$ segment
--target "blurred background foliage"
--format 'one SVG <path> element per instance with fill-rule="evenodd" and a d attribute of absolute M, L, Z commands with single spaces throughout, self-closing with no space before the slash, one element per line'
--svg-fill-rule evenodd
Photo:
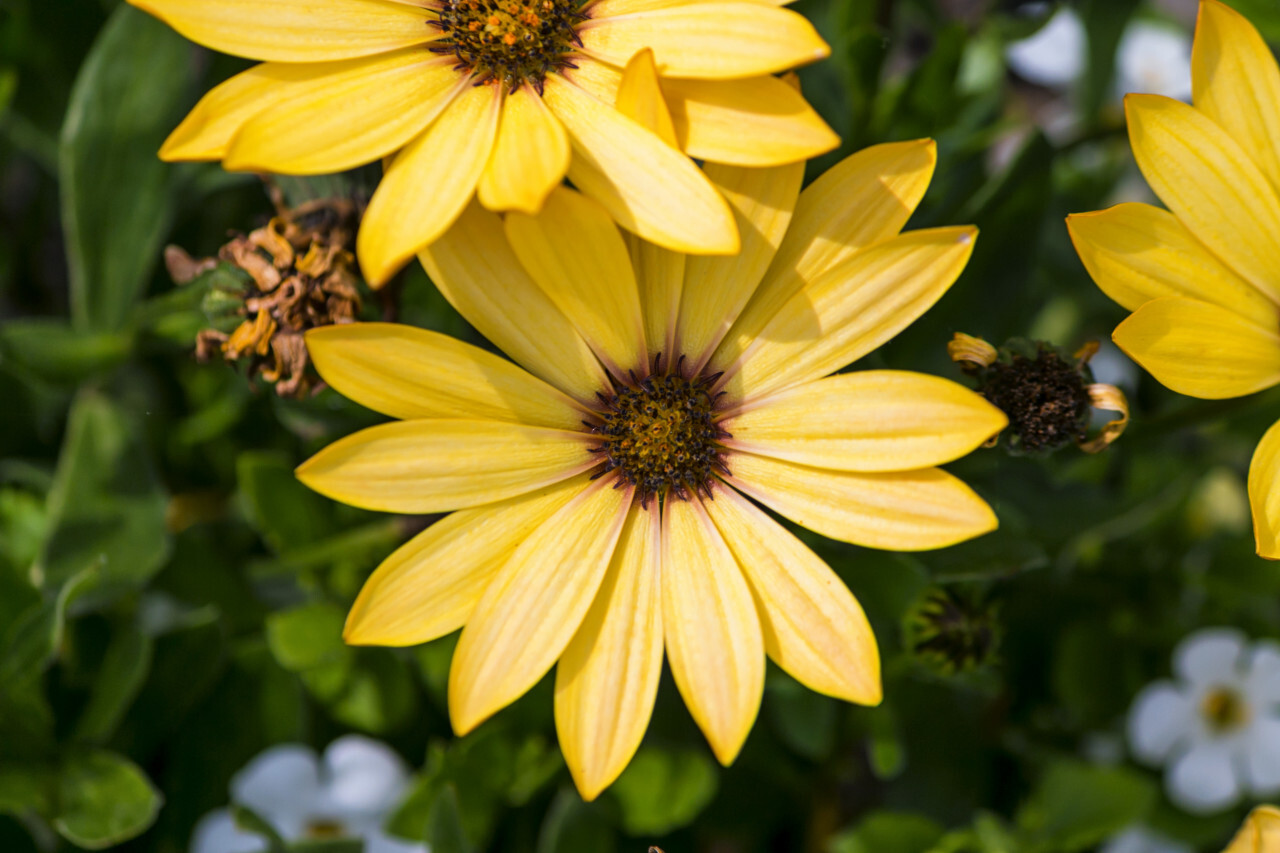
<path fill-rule="evenodd" d="M 1135 421 L 1118 445 L 1094 457 L 1070 448 L 1045 459 L 979 452 L 951 467 L 997 508 L 999 532 L 944 552 L 904 555 L 865 550 L 802 534 L 846 581 L 866 608 L 884 652 L 886 702 L 872 710 L 818 696 L 771 668 L 759 721 L 734 767 L 718 767 L 666 677 L 648 737 L 628 771 L 596 803 L 581 802 L 556 749 L 549 679 L 465 739 L 451 736 L 443 693 L 454 637 L 406 650 L 346 648 L 339 639 L 343 615 L 370 569 L 425 521 L 372 514 L 328 502 L 295 482 L 292 467 L 325 444 L 377 418 L 330 391 L 295 401 L 221 363 L 198 365 L 192 354 L 195 332 L 208 326 L 209 276 L 175 288 L 160 259 L 167 243 L 210 257 L 229 235 L 261 226 L 273 211 L 260 179 L 205 164 L 162 165 L 154 151 L 199 94 L 246 63 L 203 51 L 118 0 L 1 0 L 0 5 L 0 740 L 0 850 L 184 851 L 199 816 L 227 803 L 229 778 L 253 756 L 277 742 L 323 746 L 348 731 L 388 741 L 414 771 L 412 790 L 390 826 L 440 853 L 459 851 L 742 851 L 1075 853 L 1139 822 L 1201 850 L 1220 850 L 1244 811 L 1191 818 L 1165 801 L 1158 774 L 1127 759 L 1123 719 L 1138 688 L 1167 673 L 1170 648 L 1196 626 L 1231 624 L 1258 638 L 1280 630 L 1280 574 L 1253 555 L 1243 478 L 1253 446 L 1277 412 L 1277 394 L 1215 404 L 1173 396 L 1106 346 L 1094 367 L 1130 392 Z M 1190 34 L 1194 3 L 1086 0 L 1074 5 L 1088 33 L 1088 60 L 1080 77 L 1055 89 L 1030 84 L 1007 67 L 1006 46 L 1040 28 L 1055 6 L 990 0 L 798 0 L 833 48 L 831 59 L 800 72 L 806 94 L 844 138 L 842 149 L 810 165 L 809 179 L 847 153 L 876 142 L 932 136 L 940 143 L 937 175 L 911 226 L 975 222 L 982 231 L 970 268 L 934 310 L 859 367 L 891 366 L 960 378 L 944 347 L 955 330 L 999 341 L 1021 334 L 1073 348 L 1108 335 L 1124 314 L 1091 284 L 1068 242 L 1062 216 L 1144 195 L 1127 144 L 1115 80 L 1115 49 L 1132 19 L 1159 19 Z M 480 341 L 415 267 L 364 310 Z M 927 597 L 954 601 L 985 639 L 962 667 L 911 650 Z M 1280 39 L 1280 9 L 1270 0 L 1235 0 L 1270 39 Z M 280 182 L 292 202 L 353 186 L 350 181 Z M 359 845 L 314 842 L 307 849 L 347 853 Z"/>

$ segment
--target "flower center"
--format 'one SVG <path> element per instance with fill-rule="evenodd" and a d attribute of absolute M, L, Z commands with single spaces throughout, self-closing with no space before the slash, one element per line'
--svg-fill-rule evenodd
<path fill-rule="evenodd" d="M 635 487 L 643 506 L 654 496 L 663 501 L 671 494 L 685 501 L 698 492 L 709 496 L 712 479 L 718 473 L 729 473 L 721 457 L 722 447 L 717 439 L 729 436 L 716 425 L 716 396 L 709 392 L 719 375 L 684 377 L 678 362 L 674 370 L 658 372 L 656 359 L 654 373 L 619 389 L 598 395 L 604 410 L 599 415 L 600 423 L 588 424 L 601 438 L 601 444 L 592 450 L 606 457 L 597 477 L 617 468 L 624 480 Z"/>
<path fill-rule="evenodd" d="M 443 34 L 431 48 L 434 52 L 455 54 L 462 68 L 469 70 L 478 83 L 502 83 L 511 91 L 525 83 L 532 84 L 540 94 L 546 74 L 568 67 L 575 67 L 569 57 L 573 50 L 582 44 L 575 27 L 587 17 L 576 0 L 440 0 L 438 20 L 432 22 Z"/>
<path fill-rule="evenodd" d="M 1250 712 L 1248 704 L 1235 689 L 1219 686 L 1206 693 L 1201 703 L 1201 711 L 1210 729 L 1217 733 L 1225 733 L 1240 727 L 1248 720 Z"/>
<path fill-rule="evenodd" d="M 304 826 L 303 837 L 310 840 L 327 840 L 347 837 L 347 830 L 341 822 L 327 818 L 313 818 Z"/>

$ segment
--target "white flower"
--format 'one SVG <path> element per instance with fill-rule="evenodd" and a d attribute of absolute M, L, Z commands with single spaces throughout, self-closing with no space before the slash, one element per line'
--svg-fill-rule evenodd
<path fill-rule="evenodd" d="M 1087 36 L 1081 20 L 1073 10 L 1064 6 L 1030 37 L 1010 43 L 1006 48 L 1006 61 L 1017 74 L 1028 82 L 1049 88 L 1063 88 L 1074 82 L 1083 72 L 1086 59 Z"/>
<path fill-rule="evenodd" d="M 1134 757 L 1153 766 L 1166 766 L 1165 784 L 1170 800 L 1188 812 L 1205 813 L 1224 809 L 1237 803 L 1246 791 L 1261 797 L 1280 791 L 1280 645 L 1267 641 L 1248 644 L 1240 632 L 1225 628 L 1199 630 L 1185 638 L 1174 651 L 1173 668 L 1181 682 L 1161 681 L 1149 685 L 1137 695 L 1128 717 L 1128 737 Z"/>
<path fill-rule="evenodd" d="M 309 747 L 295 744 L 278 745 L 263 751 L 233 777 L 230 786 L 231 801 L 253 811 L 270 823 L 285 840 L 354 837 L 365 838 L 365 853 L 427 853 L 425 845 L 396 839 L 386 834 L 381 827 L 403 797 L 408 781 L 408 772 L 399 756 L 384 744 L 358 735 L 348 735 L 331 742 L 321 761 Z M 255 853 L 267 849 L 262 837 L 237 829 L 230 811 L 222 808 L 203 817 L 193 833 L 191 853 Z"/>
<path fill-rule="evenodd" d="M 1167 838 L 1139 825 L 1134 825 L 1111 837 L 1099 848 L 1098 853 L 1195 853 L 1190 845 Z"/>
<path fill-rule="evenodd" d="M 1175 26 L 1138 21 L 1126 28 L 1118 47 L 1116 61 L 1116 82 L 1120 95 L 1132 92 L 1157 94 L 1185 101 L 1191 101 L 1191 39 L 1185 31 Z"/>
<path fill-rule="evenodd" d="M 1138 20 L 1127 26 L 1116 49 L 1115 86 L 1117 96 L 1132 92 L 1152 93 L 1188 101 L 1191 97 L 1191 38 L 1185 30 L 1176 25 Z M 1031 83 L 1051 89 L 1064 89 L 1075 83 L 1084 73 L 1087 60 L 1088 34 L 1079 16 L 1071 8 L 1063 7 L 1030 37 L 1010 43 L 1006 48 L 1006 62 L 1019 76 Z"/>

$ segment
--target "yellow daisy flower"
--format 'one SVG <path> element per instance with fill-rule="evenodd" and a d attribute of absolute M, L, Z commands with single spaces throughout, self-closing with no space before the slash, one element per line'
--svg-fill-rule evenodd
<path fill-rule="evenodd" d="M 1112 334 L 1116 344 L 1171 390 L 1196 397 L 1218 399 L 1246 395 L 1280 383 L 1280 67 L 1260 35 L 1244 17 L 1217 0 L 1202 0 L 1192 52 L 1193 106 L 1157 95 L 1130 94 L 1125 101 L 1130 140 L 1139 168 L 1167 209 L 1127 202 L 1103 211 L 1069 216 L 1067 222 L 1076 250 L 1095 282 L 1106 294 L 1133 313 Z M 1253 456 L 1248 483 L 1259 555 L 1280 559 L 1280 428 L 1279 423 L 1266 433 Z"/>
<path fill-rule="evenodd" d="M 560 741 L 580 793 L 592 799 L 622 771 L 639 744 L 651 713 L 665 650 L 676 684 L 720 761 L 732 762 L 753 724 L 761 698 L 766 653 L 799 681 L 826 694 L 869 705 L 881 700 L 878 652 L 863 610 L 832 570 L 756 502 L 826 536 L 875 548 L 914 550 L 943 547 L 995 529 L 996 517 L 964 483 L 936 467 L 969 452 L 1007 424 L 1002 412 L 961 385 L 936 377 L 885 369 L 829 375 L 890 339 L 931 306 L 962 272 L 977 231 L 968 225 L 900 233 L 934 171 L 935 144 L 926 140 L 877 146 L 854 154 L 800 193 L 803 163 L 762 170 L 712 165 L 707 174 L 734 206 L 744 246 L 737 257 L 685 256 L 621 234 L 601 204 L 568 188 L 554 188 L 540 214 L 495 215 L 473 202 L 450 230 L 419 257 L 460 315 L 517 363 L 435 332 L 400 325 L 348 324 L 308 332 L 307 342 L 318 371 L 339 393 L 398 420 L 340 439 L 297 469 L 303 483 L 334 499 L 370 509 L 404 513 L 452 512 L 395 552 L 371 576 L 349 613 L 348 642 L 407 647 L 463 629 L 449 673 L 449 711 L 455 730 L 462 735 L 527 691 L 558 662 L 554 705 Z"/>
<path fill-rule="evenodd" d="M 690 159 L 764 167 L 806 159 L 835 148 L 839 140 L 796 91 L 772 74 L 825 57 L 830 50 L 803 16 L 762 0 L 214 0 L 129 0 L 199 44 L 264 62 L 210 90 L 166 141 L 160 155 L 166 160 L 222 160 L 225 168 L 295 174 L 333 173 L 388 157 L 387 169 L 366 213 L 356 249 L 367 280 L 378 287 L 419 250 L 443 233 L 475 195 L 489 209 L 537 213 L 548 193 L 566 177 L 605 207 L 621 226 L 657 244 L 692 253 L 732 254 L 739 249 L 731 212 Z M 629 98 L 621 76 L 629 62 L 654 69 L 669 105 L 670 144 L 614 107 Z"/>

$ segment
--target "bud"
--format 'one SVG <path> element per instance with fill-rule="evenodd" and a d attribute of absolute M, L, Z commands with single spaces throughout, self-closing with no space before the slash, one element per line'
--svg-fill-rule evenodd
<path fill-rule="evenodd" d="M 196 358 L 204 362 L 220 356 L 225 361 L 246 364 L 249 374 L 274 384 L 278 396 L 305 396 L 315 383 L 303 337 L 305 331 L 319 326 L 355 321 L 363 305 L 352 252 L 360 213 L 356 203 L 348 199 L 322 199 L 287 208 L 278 202 L 278 214 L 265 226 L 231 240 L 221 248 L 216 259 L 195 260 L 178 247 L 168 247 L 164 259 L 173 279 L 181 285 L 200 277 L 210 277 L 202 306 L 211 326 L 196 335 Z"/>
<path fill-rule="evenodd" d="M 985 602 L 977 593 L 959 593 L 940 587 L 928 589 L 908 611 L 904 620 L 905 646 L 927 667 L 940 675 L 952 676 L 981 669 L 994 661 L 1000 636 L 996 604 Z"/>
<path fill-rule="evenodd" d="M 1123 393 L 1114 386 L 1094 382 L 1087 362 L 1097 350 L 1097 343 L 1088 344 L 1073 354 L 1045 342 L 1013 337 L 998 349 L 981 339 L 958 333 L 948 345 L 950 358 L 977 381 L 977 391 L 1006 414 L 1010 423 L 1002 438 L 1012 454 L 1046 454 L 1072 443 L 1089 453 L 1100 452 L 1122 434 L 1129 420 L 1128 405 Z M 1119 413 L 1092 438 L 1086 435 L 1094 408 Z M 988 445 L 999 443 L 1000 435 Z"/>

